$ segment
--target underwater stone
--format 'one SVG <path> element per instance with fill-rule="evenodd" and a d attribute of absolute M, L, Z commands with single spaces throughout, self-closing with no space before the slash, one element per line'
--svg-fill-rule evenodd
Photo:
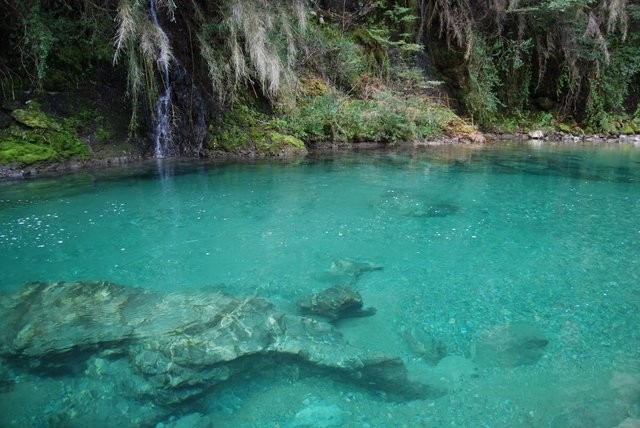
<path fill-rule="evenodd" d="M 353 284 L 357 282 L 364 273 L 383 270 L 382 266 L 370 262 L 354 260 L 349 258 L 337 259 L 331 263 L 330 269 L 317 276 L 318 280 L 335 284 Z"/>
<path fill-rule="evenodd" d="M 544 333 L 536 326 L 527 322 L 517 322 L 489 330 L 480 336 L 475 346 L 474 361 L 487 366 L 512 367 L 535 364 L 544 354 L 549 341 Z"/>
<path fill-rule="evenodd" d="M 374 271 L 382 270 L 383 267 L 370 262 L 363 262 L 347 258 L 343 258 L 335 261 L 331 263 L 330 271 L 340 274 L 345 274 L 352 275 L 358 277 L 364 273 Z"/>
<path fill-rule="evenodd" d="M 134 391 L 161 404 L 175 404 L 197 396 L 235 375 L 277 366 L 285 362 L 304 363 L 309 367 L 368 388 L 405 398 L 420 398 L 431 394 L 431 387 L 408 380 L 406 367 L 398 357 L 366 352 L 351 345 L 329 324 L 277 311 L 269 301 L 253 296 L 238 298 L 214 292 L 160 294 L 103 282 L 33 283 L 13 295 L 0 298 L 0 321 L 5 327 L 0 335 L 0 352 L 8 361 L 27 360 L 31 368 L 46 365 L 60 366 L 77 364 L 73 357 L 90 357 L 92 353 L 100 355 L 116 353 L 125 357 L 135 372 L 144 378 L 146 385 Z"/>
<path fill-rule="evenodd" d="M 161 422 L 156 424 L 156 428 L 208 428 L 213 426 L 213 423 L 209 417 L 199 413 L 193 413 L 186 415 L 179 418 L 172 418 L 166 422 Z"/>
<path fill-rule="evenodd" d="M 121 315 L 123 308 L 132 294 L 143 292 L 139 289 L 126 289 L 107 282 L 86 283 L 78 282 L 58 282 L 56 283 L 33 283 L 17 293 L 0 299 L 0 323 L 4 326 L 0 335 L 0 354 L 8 354 L 17 356 L 36 357 L 41 359 L 73 351 L 77 352 L 107 346 L 111 348 L 133 336 L 133 329 L 122 320 Z"/>
<path fill-rule="evenodd" d="M 573 428 L 596 427 L 612 427 L 616 428 L 621 427 L 627 428 L 629 425 L 623 425 L 624 421 L 628 419 L 628 403 L 621 402 L 616 400 L 605 399 L 603 400 L 597 400 L 577 405 L 564 411 L 560 414 L 552 417 L 548 425 L 549 428 Z M 638 428 L 638 425 L 631 425 L 634 428 Z"/>
<path fill-rule="evenodd" d="M 399 331 L 400 336 L 403 338 L 411 350 L 418 356 L 422 358 L 427 362 L 435 366 L 440 360 L 446 356 L 447 352 L 446 345 L 421 328 L 403 326 Z"/>
<path fill-rule="evenodd" d="M 615 427 L 617 428 L 636 428 L 640 427 L 640 419 L 636 418 L 628 417 Z"/>
<path fill-rule="evenodd" d="M 353 289 L 343 286 L 334 286 L 321 291 L 312 295 L 307 301 L 300 304 L 301 313 L 320 315 L 328 318 L 331 320 L 337 320 L 343 318 L 373 316 L 377 311 L 373 308 L 362 309 L 363 303 L 361 295 Z"/>
<path fill-rule="evenodd" d="M 345 417 L 345 412 L 336 405 L 323 402 L 317 402 L 308 405 L 296 413 L 294 419 L 289 426 L 292 428 L 326 428 L 339 427 L 343 426 Z"/>

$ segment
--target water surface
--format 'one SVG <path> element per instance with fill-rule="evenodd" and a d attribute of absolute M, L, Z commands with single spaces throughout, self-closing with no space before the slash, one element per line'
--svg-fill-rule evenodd
<path fill-rule="evenodd" d="M 115 411 L 127 416 L 132 425 L 174 422 L 185 415 L 215 421 L 214 426 L 242 427 L 305 426 L 305 415 L 313 414 L 315 426 L 472 426 L 511 427 L 616 426 L 628 418 L 640 418 L 640 149 L 630 146 L 587 147 L 552 145 L 537 147 L 515 144 L 484 148 L 438 147 L 417 151 L 318 156 L 291 163 L 217 164 L 169 163 L 13 183 L 0 183 L 0 264 L 2 292 L 13 293 L 25 283 L 35 281 L 105 280 L 162 292 L 213 289 L 236 295 L 256 294 L 295 314 L 299 301 L 340 281 L 360 292 L 366 305 L 378 309 L 373 317 L 343 320 L 335 325 L 351 343 L 363 349 L 401 356 L 412 377 L 440 386 L 447 394 L 423 400 L 390 400 L 382 394 L 321 376 L 295 376 L 285 369 L 246 379 L 237 379 L 187 407 L 163 411 L 161 419 L 146 403 L 118 397 L 118 385 L 110 376 L 97 376 L 91 358 L 83 372 L 54 376 L 8 367 L 10 384 L 0 392 L 0 426 L 82 425 L 89 419 L 105 422 Z M 384 268 L 354 277 L 334 275 L 331 264 L 344 259 L 374 263 Z M 547 343 L 531 342 L 511 351 L 504 337 L 522 332 L 525 338 L 542 337 Z M 440 354 L 434 357 L 428 351 L 435 342 Z M 106 406 L 94 397 L 110 397 Z"/>

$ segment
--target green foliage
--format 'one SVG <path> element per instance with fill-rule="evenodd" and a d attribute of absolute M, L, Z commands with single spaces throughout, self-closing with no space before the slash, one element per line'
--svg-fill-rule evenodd
<path fill-rule="evenodd" d="M 464 87 L 464 100 L 467 107 L 473 118 L 482 124 L 487 124 L 494 120 L 499 108 L 502 104 L 497 95 L 497 89 L 501 83 L 498 70 L 493 60 L 493 56 L 495 53 L 495 47 L 488 46 L 482 37 L 478 36 L 474 41 L 469 56 L 467 65 L 468 73 L 468 79 Z"/>
<path fill-rule="evenodd" d="M 418 18 L 416 9 L 391 1 L 380 0 L 372 3 L 371 7 L 372 11 L 368 16 L 366 23 L 354 27 L 350 32 L 349 37 L 365 48 L 363 58 L 366 71 L 371 75 L 387 80 L 391 77 L 393 62 L 391 58 L 393 51 L 396 62 L 405 63 L 412 61 L 414 54 L 422 50 L 422 45 L 414 42 L 415 26 Z"/>
<path fill-rule="evenodd" d="M 413 42 L 413 38 L 416 31 L 416 24 L 418 20 L 417 12 L 417 3 L 411 7 L 407 7 L 404 2 L 399 3 L 394 1 L 379 0 L 374 2 L 372 6 L 373 12 L 370 17 L 368 26 L 371 32 L 371 36 L 377 40 L 380 44 L 389 47 L 395 47 L 399 49 L 401 53 L 408 52 L 414 52 L 422 50 L 422 45 Z"/>
<path fill-rule="evenodd" d="M 9 47 L 20 55 L 19 62 L 21 68 L 29 77 L 34 87 L 40 91 L 46 85 L 58 88 L 67 86 L 71 83 L 81 82 L 96 63 L 108 60 L 112 54 L 113 18 L 109 9 L 97 3 L 78 0 L 69 2 L 45 2 L 41 0 L 15 1 L 9 0 L 5 3 L 11 4 L 5 17 L 9 22 L 7 26 Z M 15 32 L 21 32 L 22 38 L 15 38 Z"/>
<path fill-rule="evenodd" d="M 485 125 L 486 129 L 492 132 L 499 133 L 513 134 L 518 133 L 525 133 L 534 130 L 541 130 L 547 133 L 555 132 L 558 125 L 556 119 L 551 112 L 516 111 L 511 114 L 500 114 L 494 117 L 491 122 Z"/>
<path fill-rule="evenodd" d="M 161 24 L 169 35 L 168 41 L 151 22 L 148 0 L 68 0 L 57 2 L 38 0 L 5 0 L 0 7 L 5 16 L 0 47 L 10 55 L 0 66 L 0 83 L 4 97 L 9 87 L 14 97 L 14 70 L 23 69 L 36 89 L 63 89 L 84 83 L 92 67 L 114 57 L 127 65 L 129 93 L 134 104 L 151 115 L 161 77 L 158 59 L 172 63 L 178 57 L 200 85 L 208 74 L 214 99 L 222 110 L 238 102 L 245 91 L 253 92 L 282 110 L 276 118 L 266 115 L 249 127 L 265 127 L 271 132 L 291 133 L 310 139 L 397 141 L 404 139 L 418 139 L 441 128 L 418 94 L 430 91 L 420 72 L 410 67 L 423 42 L 441 37 L 444 41 L 431 53 L 440 61 L 447 80 L 476 122 L 491 128 L 520 129 L 528 127 L 538 108 L 596 131 L 627 132 L 640 115 L 640 5 L 629 0 L 531 0 L 475 2 L 471 0 L 380 0 L 348 3 L 347 7 L 322 10 L 319 2 L 301 0 L 193 2 L 157 0 Z M 114 133 L 102 123 L 92 129 L 98 141 L 109 141 Z M 15 111 L 14 118 L 28 126 L 38 126 L 24 122 Z M 549 100 L 545 108 L 537 99 Z M 315 86 L 308 86 L 308 75 Z M 40 120 L 31 113 L 29 120 Z"/>
<path fill-rule="evenodd" d="M 41 11 L 40 4 L 36 3 L 30 10 L 27 16 L 24 24 L 25 28 L 25 36 L 24 41 L 28 48 L 28 55 L 32 60 L 34 65 L 37 84 L 41 88 L 44 79 L 46 75 L 47 67 L 47 62 L 49 54 L 55 39 L 51 30 L 47 24 Z"/>
<path fill-rule="evenodd" d="M 310 22 L 304 37 L 303 43 L 306 53 L 299 67 L 312 73 L 323 77 L 336 86 L 347 92 L 352 91 L 359 83 L 360 77 L 367 69 L 364 47 L 358 43 L 353 38 L 346 35 L 335 26 L 328 24 L 320 25 Z"/>
<path fill-rule="evenodd" d="M 587 124 L 595 130 L 607 130 L 610 126 L 609 115 L 618 116 L 624 110 L 628 113 L 637 107 L 637 97 L 631 88 L 638 85 L 640 74 L 637 64 L 640 53 L 640 42 L 636 33 L 627 29 L 638 28 L 640 17 L 638 5 L 624 0 L 605 1 L 601 0 L 522 0 L 514 2 L 473 2 L 469 0 L 428 0 L 422 22 L 437 24 L 439 29 L 430 33 L 441 35 L 448 46 L 459 45 L 465 52 L 463 65 L 467 72 L 453 83 L 462 85 L 462 96 L 468 109 L 477 121 L 485 125 L 501 120 L 505 113 L 515 118 L 523 111 L 531 108 L 530 98 L 552 98 L 560 113 Z"/>
<path fill-rule="evenodd" d="M 150 3 L 134 0 L 120 0 L 118 4 L 117 18 L 118 26 L 116 34 L 114 64 L 124 55 L 128 72 L 128 94 L 131 98 L 133 106 L 130 128 L 132 131 L 137 125 L 137 112 L 139 107 L 140 95 L 144 96 L 147 108 L 155 104 L 158 94 L 158 83 L 162 67 L 173 59 L 173 51 L 168 39 L 164 33 L 154 26 L 148 10 Z M 173 19 L 176 6 L 172 0 L 158 0 L 157 5 L 167 11 L 169 17 Z"/>
<path fill-rule="evenodd" d="M 629 128 L 625 124 L 629 119 L 625 111 L 625 103 L 629 96 L 633 81 L 640 76 L 640 34 L 632 33 L 627 41 L 615 40 L 611 43 L 611 57 L 610 64 L 589 81 L 588 93 L 585 111 L 586 115 L 585 124 L 593 129 L 614 133 L 628 133 Z M 636 109 L 638 105 L 637 94 L 633 94 L 636 98 Z"/>
<path fill-rule="evenodd" d="M 388 30 L 384 27 L 371 27 L 369 28 L 361 27 L 354 30 L 350 35 L 359 45 L 364 47 L 362 58 L 365 70 L 370 74 L 384 79 L 388 79 L 391 72 L 391 63 L 389 53 L 389 47 L 392 45 L 388 36 Z"/>
<path fill-rule="evenodd" d="M 292 135 L 279 131 L 276 125 L 269 122 L 268 116 L 260 112 L 250 103 L 245 104 L 237 104 L 233 109 L 226 113 L 224 118 L 218 125 L 217 129 L 212 129 L 214 137 L 209 143 L 209 149 L 222 150 L 229 152 L 237 152 L 250 151 L 263 156 L 289 156 L 307 153 L 305 146 L 301 140 Z"/>
<path fill-rule="evenodd" d="M 200 11 L 201 20 L 197 39 L 202 57 L 206 63 L 214 92 L 224 101 L 229 94 L 236 94 L 242 83 L 258 84 L 263 95 L 273 98 L 289 89 L 296 79 L 293 67 L 298 52 L 300 36 L 306 29 L 306 10 L 302 2 L 282 0 L 273 2 L 266 2 L 258 0 L 227 0 L 218 3 L 216 14 L 205 17 L 204 11 Z"/>
<path fill-rule="evenodd" d="M 416 17 L 412 10 L 395 3 L 388 6 L 383 2 L 377 2 L 365 25 L 360 24 L 347 28 L 328 23 L 311 23 L 300 42 L 305 50 L 305 60 L 301 65 L 306 72 L 298 87 L 299 96 L 294 103 L 275 102 L 276 115 L 267 114 L 247 99 L 240 99 L 218 127 L 211 130 L 214 136 L 210 147 L 227 150 L 260 148 L 262 140 L 278 140 L 278 134 L 293 136 L 300 140 L 310 142 L 325 141 L 348 142 L 373 141 L 390 143 L 420 140 L 442 134 L 448 122 L 455 117 L 449 110 L 429 103 L 424 97 L 411 93 L 428 88 L 422 74 L 404 63 L 420 46 L 410 43 L 412 35 L 404 30 L 415 27 Z M 398 63 L 392 66 L 391 51 L 399 52 Z M 399 78 L 391 79 L 391 72 L 396 70 L 404 72 Z M 212 26 L 208 37 L 220 30 Z M 373 83 L 370 88 L 363 90 L 368 83 Z M 354 98 L 363 93 L 363 99 Z M 401 94 L 399 89 L 406 90 L 406 94 Z"/>
<path fill-rule="evenodd" d="M 96 128 L 96 141 L 100 143 L 103 143 L 113 141 L 116 135 L 114 131 L 108 127 L 101 127 L 103 126 Z"/>
<path fill-rule="evenodd" d="M 149 116 L 158 94 L 158 84 L 162 79 L 161 68 L 167 63 L 172 68 L 176 59 L 185 60 L 182 56 L 190 55 L 189 62 L 201 64 L 210 82 L 215 99 L 223 108 L 236 101 L 236 97 L 248 86 L 272 101 L 291 94 L 297 80 L 293 66 L 299 50 L 299 40 L 306 27 L 307 10 L 303 1 L 283 0 L 268 2 L 260 0 L 226 0 L 218 2 L 175 2 L 171 0 L 157 0 L 160 22 L 164 16 L 170 22 L 161 29 L 155 26 L 148 12 L 148 3 L 135 0 L 118 0 L 118 6 L 115 60 L 124 60 L 128 69 L 128 87 L 134 109 L 131 125 L 132 130 L 137 125 L 136 108 L 143 106 Z M 179 38 L 188 34 L 188 53 L 184 47 L 176 53 L 172 40 L 174 30 L 179 30 Z M 176 28 L 175 22 L 182 23 L 188 31 L 182 32 L 185 28 Z"/>
<path fill-rule="evenodd" d="M 515 40 L 499 38 L 492 42 L 483 35 L 477 33 L 468 54 L 466 65 L 468 77 L 463 86 L 465 103 L 474 120 L 486 127 L 495 127 L 498 122 L 504 122 L 505 113 L 513 120 L 522 115 L 529 101 L 532 72 L 531 56 L 532 40 L 528 39 Z"/>
<path fill-rule="evenodd" d="M 301 106 L 299 111 L 276 122 L 277 127 L 306 141 L 325 141 L 348 142 L 369 141 L 393 143 L 404 141 L 415 141 L 442 134 L 446 123 L 454 117 L 450 111 L 427 103 L 420 97 L 402 96 L 386 92 L 379 92 L 370 100 L 351 99 L 334 93 L 330 93 L 309 99 Z"/>
<path fill-rule="evenodd" d="M 514 40 L 510 39 L 499 39 L 494 45 L 494 54 L 493 58 L 498 72 L 501 84 L 497 89 L 496 93 L 501 103 L 507 111 L 521 111 L 527 106 L 530 96 L 530 87 L 532 80 L 532 62 L 531 53 L 533 45 L 533 41 L 531 38 Z"/>

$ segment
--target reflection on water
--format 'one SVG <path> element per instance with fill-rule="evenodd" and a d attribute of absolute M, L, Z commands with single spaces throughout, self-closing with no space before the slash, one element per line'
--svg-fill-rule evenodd
<path fill-rule="evenodd" d="M 484 147 L 448 146 L 378 153 L 322 155 L 294 163 L 211 164 L 199 162 L 150 163 L 122 169 L 0 184 L 0 266 L 2 277 L 0 352 L 0 426 L 284 426 L 466 426 L 597 427 L 634 426 L 640 418 L 640 257 L 640 149 L 625 145 L 582 147 L 547 144 L 536 147 L 515 143 Z"/>

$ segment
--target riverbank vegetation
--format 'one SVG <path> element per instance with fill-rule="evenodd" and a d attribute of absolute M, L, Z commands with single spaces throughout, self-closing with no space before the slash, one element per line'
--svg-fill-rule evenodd
<path fill-rule="evenodd" d="M 219 150 L 272 155 L 301 151 L 317 142 L 381 142 L 419 141 L 454 135 L 473 141 L 482 141 L 476 130 L 512 133 L 540 129 L 546 132 L 623 134 L 640 132 L 640 6 L 626 0 L 486 0 L 373 0 L 367 1 L 241 0 L 176 2 L 172 0 L 66 0 L 58 2 L 5 0 L 0 7 L 6 19 L 0 33 L 0 47 L 5 54 L 0 60 L 0 163 L 27 163 L 88 155 L 89 151 L 108 155 L 126 150 L 152 154 L 157 98 L 168 79 L 171 85 L 171 137 L 180 155 L 205 155 Z M 28 110 L 26 104 L 64 126 L 54 137 L 42 137 L 44 130 L 19 121 L 16 111 Z M 83 150 L 61 149 L 60 137 L 64 147 L 75 147 L 79 137 L 90 144 Z M 158 64 L 171 64 L 166 77 Z M 129 145 L 112 144 L 128 137 Z"/>

